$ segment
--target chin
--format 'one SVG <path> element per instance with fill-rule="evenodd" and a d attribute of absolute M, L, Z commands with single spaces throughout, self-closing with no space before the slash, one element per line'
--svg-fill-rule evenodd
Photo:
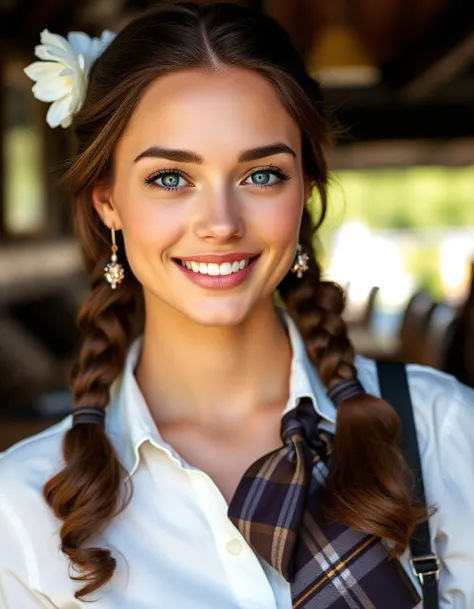
<path fill-rule="evenodd" d="M 238 325 L 245 321 L 251 315 L 253 308 L 242 302 L 238 303 L 211 303 L 200 303 L 190 310 L 182 311 L 186 316 L 195 323 L 207 327 L 230 327 Z"/>

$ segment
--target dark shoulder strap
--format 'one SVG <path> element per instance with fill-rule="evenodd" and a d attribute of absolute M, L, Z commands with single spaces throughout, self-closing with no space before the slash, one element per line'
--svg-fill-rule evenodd
<path fill-rule="evenodd" d="M 402 429 L 401 448 L 408 463 L 414 474 L 417 496 L 424 504 L 426 503 L 421 464 L 413 413 L 412 404 L 408 384 L 405 364 L 397 362 L 377 362 L 377 368 L 380 387 L 382 397 L 397 411 L 402 423 Z M 419 580 L 423 591 L 423 603 L 424 609 L 439 609 L 438 591 L 439 561 L 431 549 L 429 524 L 426 520 L 417 527 L 410 542 L 410 546 L 412 558 L 410 562 L 412 570 Z"/>

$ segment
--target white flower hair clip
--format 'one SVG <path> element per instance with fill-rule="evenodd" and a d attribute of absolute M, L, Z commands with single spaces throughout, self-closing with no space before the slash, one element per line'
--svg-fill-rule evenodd
<path fill-rule="evenodd" d="M 53 128 L 60 126 L 66 128 L 71 125 L 73 113 L 79 110 L 83 103 L 86 91 L 87 77 L 91 66 L 116 35 L 106 29 L 99 38 L 92 38 L 83 32 L 70 32 L 66 38 L 51 33 L 46 29 L 41 32 L 41 44 L 35 47 L 35 56 L 42 60 L 34 62 L 24 69 L 25 74 L 36 83 L 31 87 L 35 98 L 44 102 L 53 102 L 47 112 L 46 120 L 49 126 Z"/>

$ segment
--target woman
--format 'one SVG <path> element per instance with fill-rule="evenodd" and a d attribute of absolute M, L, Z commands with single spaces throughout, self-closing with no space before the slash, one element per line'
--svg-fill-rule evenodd
<path fill-rule="evenodd" d="M 312 246 L 313 227 L 306 203 L 312 198 L 319 224 L 326 212 L 328 132 L 318 84 L 308 76 L 287 35 L 273 20 L 238 6 L 217 4 L 205 8 L 187 3 L 149 13 L 129 24 L 98 57 L 90 71 L 84 101 L 66 43 L 45 32 L 39 57 L 52 61 L 60 87 L 37 86 L 35 95 L 53 103 L 47 122 L 72 126 L 80 149 L 67 177 L 76 202 L 77 225 L 92 288 L 79 316 L 84 338 L 72 378 L 75 413 L 56 426 L 8 450 L 0 464 L 1 606 L 16 609 L 85 607 L 143 609 L 370 607 L 402 609 L 418 605 L 419 582 L 409 571 L 407 545 L 416 524 L 427 516 L 412 494 L 406 465 L 397 448 L 399 421 L 391 407 L 379 398 L 374 363 L 356 360 L 342 320 L 343 294 L 336 286 L 322 281 Z M 437 508 L 430 520 L 432 541 L 441 561 L 440 590 L 442 608 L 472 609 L 474 552 L 470 522 L 474 491 L 472 431 L 474 393 L 441 373 L 412 366 L 409 377 L 422 456 L 428 505 Z M 29 72 L 40 84 L 46 68 L 37 66 Z M 275 292 L 285 304 L 286 311 L 275 307 Z M 76 64 L 87 67 L 87 51 Z"/>

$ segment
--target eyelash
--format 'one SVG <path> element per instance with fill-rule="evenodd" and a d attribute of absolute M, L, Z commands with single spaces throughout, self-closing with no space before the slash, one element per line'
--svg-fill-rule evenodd
<path fill-rule="evenodd" d="M 167 187 L 156 184 L 156 180 L 162 176 L 171 175 L 175 175 L 183 178 L 187 180 L 187 178 L 183 172 L 177 169 L 163 169 L 153 174 L 145 179 L 146 184 L 154 188 L 165 191 L 176 191 L 183 187 Z M 277 167 L 271 166 L 267 166 L 254 170 L 246 177 L 244 181 L 249 179 L 253 175 L 260 173 L 272 173 L 278 178 L 278 182 L 266 185 L 260 184 L 251 184 L 254 186 L 265 189 L 277 186 L 283 182 L 289 180 L 290 176 Z"/>
<path fill-rule="evenodd" d="M 173 175 L 187 179 L 185 175 L 182 171 L 175 169 L 164 169 L 156 172 L 150 176 L 145 179 L 145 183 L 150 186 L 157 189 L 165 191 L 175 191 L 179 189 L 179 187 L 167 187 L 159 185 L 155 183 L 161 176 Z"/>

